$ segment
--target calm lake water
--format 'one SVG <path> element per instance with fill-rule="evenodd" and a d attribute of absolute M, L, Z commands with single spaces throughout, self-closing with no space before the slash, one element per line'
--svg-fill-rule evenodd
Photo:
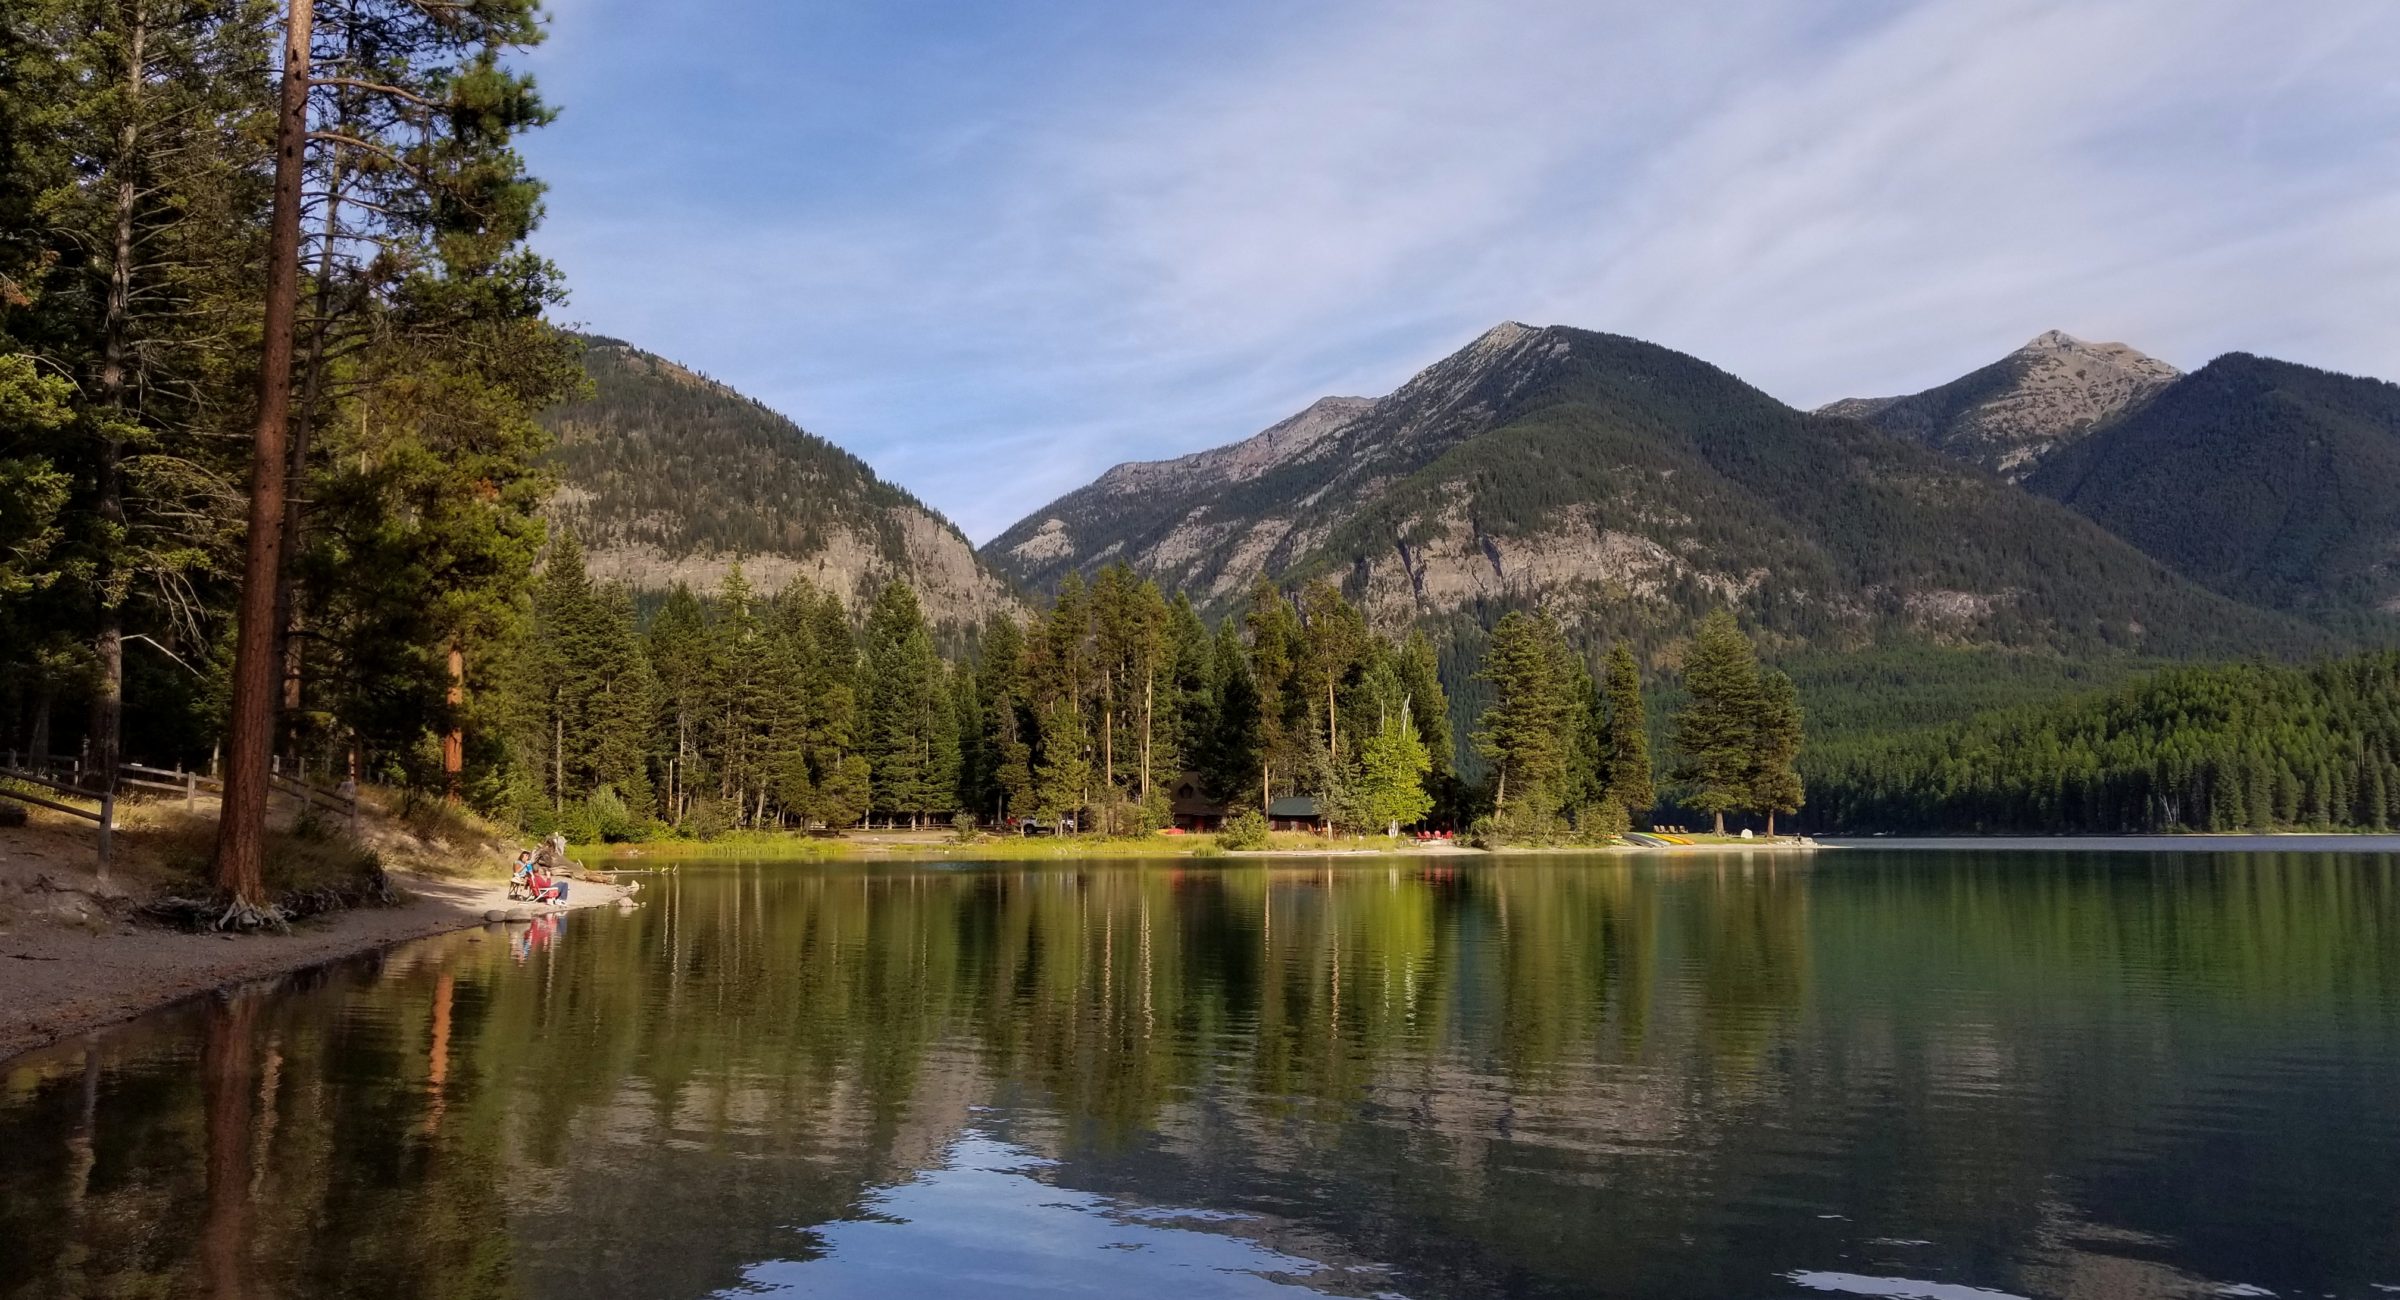
<path fill-rule="evenodd" d="M 2400 1287 L 2400 867 L 2384 855 L 1990 853 L 1948 850 L 1713 858 L 1153 865 L 695 866 L 651 882 L 642 908 L 434 940 L 0 1064 L 0 1296 L 488 1297 L 919 1296 L 1480 1296 L 2387 1297 Z"/>

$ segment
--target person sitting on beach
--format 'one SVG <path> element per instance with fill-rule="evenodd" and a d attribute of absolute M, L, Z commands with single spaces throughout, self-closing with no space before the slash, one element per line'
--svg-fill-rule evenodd
<path fill-rule="evenodd" d="M 566 900 L 568 882 L 563 878 L 553 878 L 537 867 L 532 878 L 533 900 L 539 902 L 550 902 L 563 904 Z"/>
<path fill-rule="evenodd" d="M 532 894 L 532 879 L 536 870 L 533 853 L 528 850 L 520 852 L 514 865 L 508 891 L 511 898 L 530 898 Z"/>

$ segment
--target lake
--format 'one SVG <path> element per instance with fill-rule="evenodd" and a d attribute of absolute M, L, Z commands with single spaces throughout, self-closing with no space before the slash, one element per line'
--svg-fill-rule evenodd
<path fill-rule="evenodd" d="M 450 936 L 153 1017 L 0 1065 L 0 1296 L 489 1297 L 921 1296 L 1930 1297 L 2394 1296 L 2400 1289 L 2400 861 L 2383 855 L 1992 852 L 1947 848 L 1748 856 L 851 866 L 699 864 L 649 879 L 641 907 Z"/>

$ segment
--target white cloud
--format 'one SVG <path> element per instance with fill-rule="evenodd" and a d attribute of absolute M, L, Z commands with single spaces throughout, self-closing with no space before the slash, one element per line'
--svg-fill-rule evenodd
<path fill-rule="evenodd" d="M 1685 348 L 1799 403 L 1938 383 L 2049 327 L 2130 341 L 2188 366 L 2233 347 L 2388 375 L 2400 350 L 2400 7 L 2378 0 L 2126 0 L 1674 5 L 1504 0 L 1475 5 L 1408 1 L 1225 11 L 1228 24 L 1272 12 L 1274 25 L 1191 55 L 1109 41 L 1126 34 L 1096 18 L 1057 75 L 975 95 L 975 114 L 919 114 L 868 163 L 777 151 L 791 123 L 756 120 L 755 170 L 797 177 L 793 203 L 762 206 L 757 176 L 681 187 L 641 176 L 629 151 L 615 184 L 650 189 L 614 220 L 561 202 L 554 233 L 588 319 L 712 370 L 857 450 L 983 537 L 1119 459 L 1170 454 L 1240 437 L 1327 391 L 1378 392 L 1505 316 L 1622 331 Z"/>

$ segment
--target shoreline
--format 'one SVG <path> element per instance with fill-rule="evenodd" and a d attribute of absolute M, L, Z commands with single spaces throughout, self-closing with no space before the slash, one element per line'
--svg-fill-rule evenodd
<path fill-rule="evenodd" d="M 487 925 L 486 911 L 530 906 L 508 901 L 503 881 L 445 879 L 393 870 L 392 879 L 408 898 L 398 906 L 358 909 L 296 924 L 291 931 L 233 935 L 185 932 L 113 921 L 86 925 L 48 923 L 0 928 L 0 1064 L 29 1052 L 232 986 L 285 976 L 426 937 Z M 632 895 L 624 886 L 576 880 L 564 912 L 611 905 Z"/>
<path fill-rule="evenodd" d="M 1269 848 L 1222 849 L 1208 836 L 1097 839 L 992 838 L 961 844 L 946 832 L 865 832 L 834 837 L 797 833 L 732 837 L 717 841 L 665 840 L 646 843 L 572 845 L 569 851 L 577 859 L 627 872 L 644 868 L 627 864 L 655 863 L 651 870 L 668 870 L 685 861 L 770 861 L 800 863 L 851 863 L 965 860 L 1019 862 L 1100 860 L 1194 862 L 1271 858 L 1373 857 L 1399 859 L 1448 859 L 1559 855 L 1658 856 L 1695 853 L 1810 852 L 1829 847 L 1808 837 L 1711 840 L 1679 845 L 1512 845 L 1483 849 L 1453 842 L 1380 843 L 1370 839 L 1322 839 L 1280 834 Z"/>
<path fill-rule="evenodd" d="M 527 907 L 508 900 L 502 880 L 448 878 L 395 869 L 390 874 L 407 899 L 397 906 L 358 909 L 299 923 L 289 933 L 193 933 L 111 919 L 81 908 L 77 919 L 0 926 L 0 1066 L 29 1053 L 233 986 L 286 976 L 433 936 L 495 924 L 486 913 Z M 1151 844 L 1149 853 L 1128 851 L 1142 842 L 1043 843 L 1040 854 L 992 853 L 996 845 L 910 839 L 846 843 L 803 840 L 809 851 L 777 853 L 767 845 L 679 843 L 673 852 L 604 852 L 600 846 L 579 846 L 594 874 L 640 873 L 640 860 L 705 860 L 782 860 L 801 864 L 984 861 L 1142 860 L 1170 863 L 1372 858 L 1456 862 L 1462 859 L 1603 854 L 1627 857 L 1817 850 L 1805 839 L 1661 846 L 1467 848 L 1456 844 L 1377 846 L 1357 843 L 1201 853 L 1196 846 Z M 564 912 L 613 905 L 633 897 L 638 886 L 585 880 L 576 880 Z M 60 892 L 83 894 L 69 884 Z"/>
<path fill-rule="evenodd" d="M 1818 841 L 1823 848 L 1846 850 L 1980 851 L 2003 852 L 2152 852 L 2238 853 L 2257 852 L 2357 853 L 2400 853 L 2400 833 L 2266 832 L 2233 831 L 2164 834 L 2086 835 L 1837 836 Z"/>
<path fill-rule="evenodd" d="M 507 899 L 504 881 L 439 877 L 396 869 L 391 875 L 408 900 L 393 907 L 359 909 L 300 923 L 288 933 L 192 933 L 98 918 L 0 927 L 0 1066 L 27 1053 L 232 986 L 286 976 L 432 936 L 494 924 L 487 912 L 527 908 Z M 2031 852 L 2400 853 L 2400 835 L 2228 834 L 2027 837 L 2011 836 L 1787 838 L 1661 846 L 1512 846 L 1484 850 L 1451 844 L 1377 845 L 1355 841 L 1202 852 L 1201 846 L 1151 841 L 1037 842 L 1039 852 L 1007 852 L 1014 842 L 960 844 L 929 832 L 838 840 L 792 837 L 787 847 L 774 841 L 578 847 L 595 873 L 642 872 L 635 863 L 655 859 L 663 872 L 679 861 L 788 861 L 796 864 L 1120 860 L 1190 863 L 1326 859 L 1415 859 L 1426 862 L 1523 857 L 1604 855 L 1629 859 L 1736 854 L 1841 852 L 1850 850 Z M 637 886 L 578 879 L 564 912 L 613 905 L 632 897 Z"/>

